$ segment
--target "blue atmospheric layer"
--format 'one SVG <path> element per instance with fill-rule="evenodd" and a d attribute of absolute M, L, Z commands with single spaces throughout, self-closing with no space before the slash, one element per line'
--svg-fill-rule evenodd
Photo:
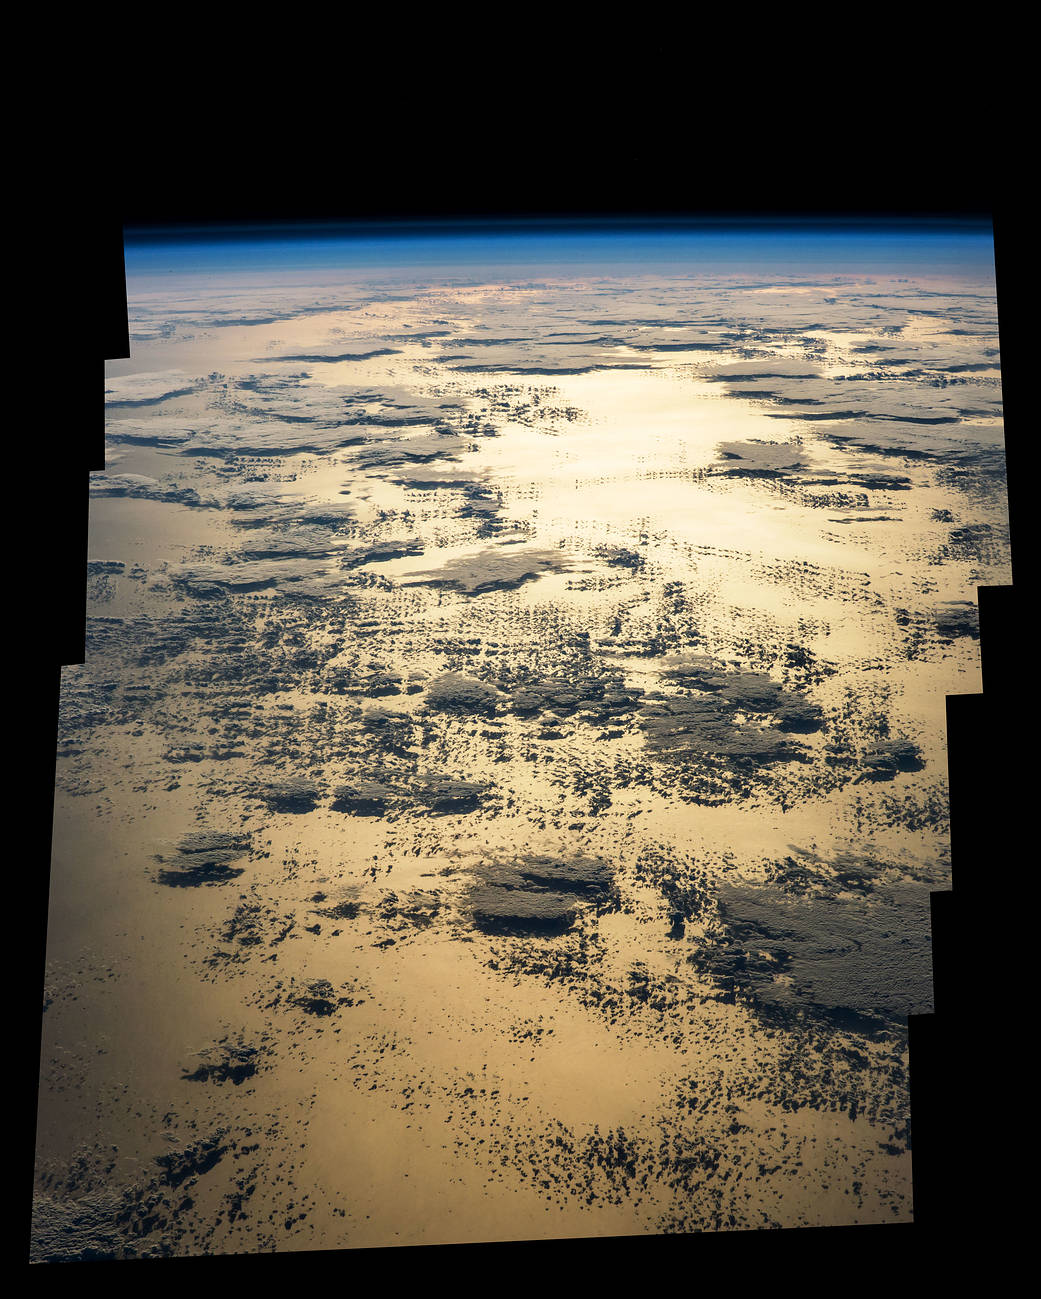
<path fill-rule="evenodd" d="M 594 266 L 729 272 L 771 268 L 778 272 L 887 273 L 914 271 L 989 273 L 993 270 L 993 233 L 989 221 L 969 218 L 944 220 L 844 221 L 820 220 L 628 223 L 596 222 L 417 222 L 334 224 L 292 223 L 264 226 L 189 226 L 125 230 L 126 263 L 128 275 L 241 273 L 268 269 L 299 270 L 430 267 L 517 267 L 531 271 Z"/>

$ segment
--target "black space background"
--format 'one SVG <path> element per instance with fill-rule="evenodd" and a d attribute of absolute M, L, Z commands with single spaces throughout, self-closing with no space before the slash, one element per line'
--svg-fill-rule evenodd
<path fill-rule="evenodd" d="M 199 57 L 188 96 L 182 69 L 130 67 L 124 41 L 87 60 L 62 98 L 58 120 L 29 145 L 29 180 L 6 210 L 14 225 L 12 282 L 25 275 L 25 320 L 13 351 L 16 421 L 7 430 L 7 465 L 16 504 L 6 537 L 25 576 L 7 635 L 17 689 L 8 742 L 18 766 L 6 779 L 12 831 L 5 870 L 15 887 L 8 931 L 28 938 L 28 957 L 12 984 L 22 1036 L 7 1070 L 17 1078 L 7 1258 L 31 1293 L 95 1280 L 108 1289 L 330 1284 L 340 1287 L 529 1283 L 541 1288 L 612 1281 L 701 1289 L 720 1267 L 729 1286 L 930 1287 L 951 1268 L 985 1260 L 996 1284 L 1023 1232 L 1023 1207 L 1009 1178 L 1031 1127 L 1032 1098 L 1015 1083 L 1031 1027 L 1012 953 L 1026 943 L 1032 900 L 1022 875 L 1037 853 L 1023 846 L 1025 770 L 1015 742 L 1033 702 L 1028 685 L 1036 650 L 1023 640 L 1036 572 L 1030 543 L 1033 421 L 1027 424 L 1024 302 L 1036 294 L 1033 216 L 1026 206 L 1018 110 L 993 69 L 983 82 L 966 80 L 965 67 L 994 53 L 993 39 L 913 56 L 896 33 L 873 74 L 796 63 L 785 69 L 783 102 L 740 65 L 725 64 L 724 89 L 705 94 L 699 69 L 718 60 L 714 47 L 678 59 L 672 33 L 617 41 L 604 72 L 592 75 L 589 52 L 553 50 L 503 81 L 494 66 L 477 79 L 459 65 L 411 87 L 388 53 L 355 40 L 322 55 L 323 73 L 336 72 L 321 101 L 288 96 L 266 73 L 278 51 L 247 76 L 242 52 L 225 43 Z M 83 661 L 88 470 L 104 467 L 104 359 L 128 354 L 122 225 L 190 221 L 413 219 L 533 215 L 966 216 L 994 219 L 1015 584 L 980 600 L 986 693 L 950 706 L 953 892 L 940 897 L 934 916 L 937 1013 L 911 1024 L 916 1221 L 913 1225 L 141 1262 L 43 1265 L 27 1270 L 59 664 Z"/>

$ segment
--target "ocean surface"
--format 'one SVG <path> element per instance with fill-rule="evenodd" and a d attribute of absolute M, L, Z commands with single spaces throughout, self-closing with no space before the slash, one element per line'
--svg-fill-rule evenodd
<path fill-rule="evenodd" d="M 131 359 L 107 364 L 107 468 L 91 477 L 87 661 L 62 672 L 33 1248 L 39 1261 L 895 1222 L 912 1218 L 906 1014 L 930 1010 L 929 892 L 949 884 L 944 698 L 980 689 L 976 587 L 1010 580 L 992 239 L 963 229 L 860 229 L 363 233 L 127 235 Z"/>

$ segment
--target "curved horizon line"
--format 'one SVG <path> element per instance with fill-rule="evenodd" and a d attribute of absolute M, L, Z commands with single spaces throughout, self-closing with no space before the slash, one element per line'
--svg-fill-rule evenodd
<path fill-rule="evenodd" d="M 721 232 L 729 233 L 834 229 L 843 231 L 921 233 L 992 233 L 993 216 L 980 212 L 938 213 L 833 213 L 817 211 L 804 213 L 652 214 L 584 215 L 565 217 L 554 215 L 453 216 L 268 219 L 242 220 L 217 218 L 206 221 L 128 221 L 123 230 L 127 243 L 176 242 L 194 239 L 230 240 L 277 236 L 284 238 L 345 238 L 373 235 L 380 236 L 494 234 L 684 233 Z"/>

